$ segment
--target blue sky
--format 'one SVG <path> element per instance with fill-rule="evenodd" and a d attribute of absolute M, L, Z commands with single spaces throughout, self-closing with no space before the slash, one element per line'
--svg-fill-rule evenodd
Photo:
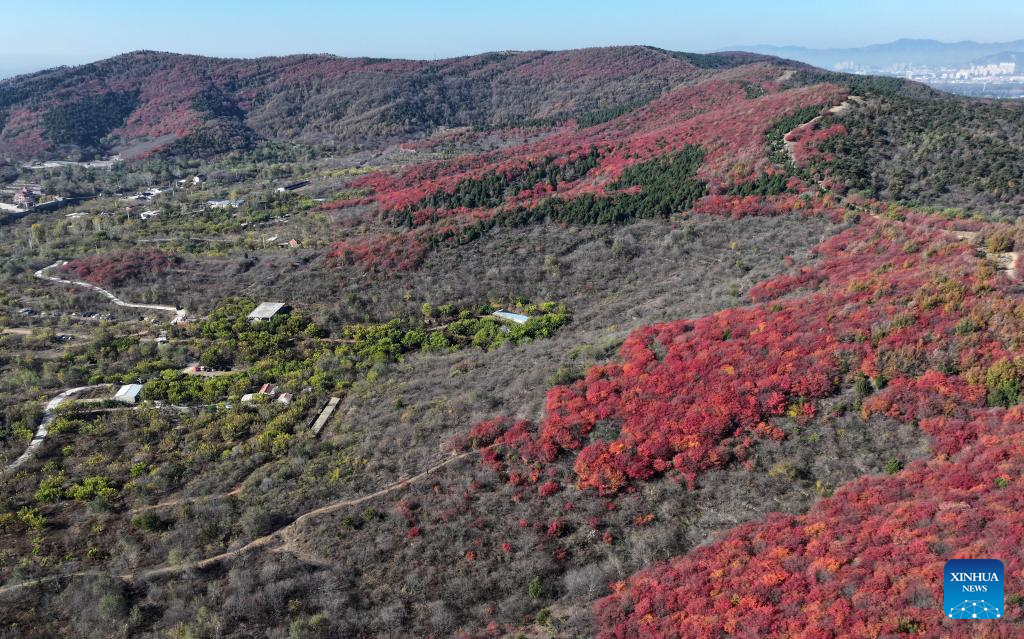
<path fill-rule="evenodd" d="M 512 2 L 449 0 L 363 0 L 295 0 L 291 2 L 223 0 L 156 2 L 149 0 L 0 0 L 0 14 L 6 27 L 0 41 L 0 68 L 61 62 L 84 62 L 140 48 L 223 56 L 251 56 L 306 52 L 393 57 L 435 58 L 506 49 L 554 49 L 621 44 L 648 44 L 677 50 L 704 51 L 746 44 L 792 44 L 816 47 L 857 46 L 890 41 L 902 37 L 990 41 L 1024 38 L 1024 2 L 1005 0 L 813 0 L 616 0 L 519 0 Z"/>

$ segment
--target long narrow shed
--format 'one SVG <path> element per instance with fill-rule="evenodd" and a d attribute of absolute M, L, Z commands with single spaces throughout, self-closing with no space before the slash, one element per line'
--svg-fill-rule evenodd
<path fill-rule="evenodd" d="M 500 310 L 493 313 L 493 315 L 501 319 L 519 324 L 525 324 L 530 318 L 526 315 Z"/>

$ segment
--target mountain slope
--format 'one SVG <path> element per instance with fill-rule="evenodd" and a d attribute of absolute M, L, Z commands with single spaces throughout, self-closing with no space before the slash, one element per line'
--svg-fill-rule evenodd
<path fill-rule="evenodd" d="M 255 137 L 348 147 L 419 136 L 439 127 L 507 125 L 525 120 L 558 119 L 648 100 L 702 72 L 701 67 L 729 67 L 759 59 L 756 55 L 686 56 L 645 46 L 553 52 L 496 53 L 438 61 L 355 59 L 308 55 L 238 60 L 148 52 L 131 53 L 92 64 L 43 72 L 0 82 L 0 157 L 86 156 L 118 148 L 131 154 L 176 144 L 178 150 L 201 155 L 247 146 Z"/>

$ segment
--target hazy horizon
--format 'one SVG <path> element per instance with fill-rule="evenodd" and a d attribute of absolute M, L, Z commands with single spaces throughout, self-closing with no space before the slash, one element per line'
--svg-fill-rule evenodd
<path fill-rule="evenodd" d="M 890 3 L 874 0 L 833 2 L 825 6 L 806 0 L 784 0 L 770 5 L 744 0 L 721 6 L 650 0 L 625 6 L 610 1 L 549 3 L 527 0 L 512 6 L 482 6 L 462 0 L 444 0 L 427 6 L 407 0 L 395 0 L 374 4 L 312 0 L 299 7 L 263 1 L 245 2 L 230 0 L 211 6 L 192 0 L 177 3 L 173 14 L 153 5 L 111 0 L 96 6 L 60 0 L 42 3 L 19 3 L 6 9 L 7 23 L 26 27 L 8 31 L 0 45 L 0 75 L 30 72 L 64 64 L 81 64 L 140 49 L 212 56 L 245 58 L 302 53 L 327 53 L 347 57 L 439 59 L 499 50 L 553 50 L 639 44 L 680 51 L 704 52 L 764 46 L 823 48 L 863 47 L 904 38 L 946 41 L 1005 42 L 1023 37 L 1017 25 L 1024 23 L 1024 6 L 989 0 L 974 2 L 969 13 L 956 1 Z M 40 37 L 40 24 L 47 37 Z"/>
<path fill-rule="evenodd" d="M 81 65 L 141 50 L 150 50 L 173 54 L 242 59 L 295 55 L 336 55 L 340 57 L 392 57 L 396 59 L 433 60 L 477 55 L 497 51 L 557 50 L 625 46 L 657 46 L 640 42 L 577 47 L 526 49 L 492 49 L 466 52 L 449 56 L 428 57 L 396 56 L 373 56 L 366 54 L 345 54 L 326 51 L 298 50 L 287 52 L 252 55 L 215 55 L 191 51 L 144 48 L 130 49 L 92 58 L 76 56 L 18 56 L 7 58 L 0 58 L 0 79 L 37 72 L 56 67 Z M 694 49 L 659 47 L 671 50 L 698 53 L 707 53 L 727 51 L 752 51 L 765 48 L 790 49 L 806 49 L 810 51 L 822 51 L 830 49 L 857 49 L 890 44 L 902 40 L 926 40 L 950 44 L 974 43 L 983 45 L 988 44 L 1000 44 L 1004 42 L 986 42 L 971 40 L 945 41 L 929 38 L 899 38 L 884 42 L 875 42 L 845 47 L 814 47 L 797 44 L 751 43 L 708 49 Z M 1012 42 L 1023 37 L 1004 41 Z"/>

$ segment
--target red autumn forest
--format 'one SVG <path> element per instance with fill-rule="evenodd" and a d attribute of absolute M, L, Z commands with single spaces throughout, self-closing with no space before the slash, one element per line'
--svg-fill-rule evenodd
<path fill-rule="evenodd" d="M 815 415 L 817 401 L 858 383 L 871 390 L 860 410 L 918 424 L 932 438 L 934 459 L 916 462 L 893 476 L 858 480 L 798 517 L 777 516 L 729 532 L 723 539 L 663 566 L 652 567 L 614 586 L 612 595 L 597 604 L 603 638 L 739 636 L 866 637 L 909 631 L 931 636 L 1016 636 L 1008 626 L 993 627 L 988 635 L 950 623 L 941 613 L 941 584 L 933 575 L 949 557 L 995 555 L 1007 562 L 1007 593 L 1024 589 L 1024 559 L 1012 533 L 1021 503 L 1021 410 L 1014 406 L 1024 374 L 1019 336 L 1024 330 L 1022 307 L 1004 294 L 1014 283 L 955 233 L 956 225 L 908 211 L 874 213 L 869 203 L 860 224 L 817 247 L 818 264 L 762 283 L 750 293 L 755 305 L 700 318 L 653 326 L 634 332 L 621 348 L 617 362 L 589 370 L 584 380 L 549 391 L 546 420 L 537 426 L 500 420 L 478 425 L 469 434 L 476 445 L 492 445 L 486 459 L 519 483 L 523 464 L 554 462 L 561 454 L 574 456 L 575 484 L 582 489 L 612 494 L 661 474 L 676 476 L 686 486 L 707 469 L 743 460 L 753 439 L 783 437 L 770 418 L 785 413 L 802 419 Z M 603 419 L 622 424 L 615 439 L 586 442 L 588 433 Z"/>

